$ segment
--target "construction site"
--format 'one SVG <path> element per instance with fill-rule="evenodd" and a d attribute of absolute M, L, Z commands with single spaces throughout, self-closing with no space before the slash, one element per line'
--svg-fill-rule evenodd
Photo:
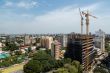
<path fill-rule="evenodd" d="M 89 34 L 89 17 L 91 17 L 96 18 L 96 17 L 90 14 L 89 15 L 89 11 L 86 12 L 80 11 L 80 8 L 79 10 L 81 19 L 81 34 L 69 34 L 68 37 L 68 41 L 69 39 L 67 48 L 68 50 L 67 49 L 68 53 L 69 54 L 70 54 L 73 60 L 77 60 L 82 64 L 83 68 L 83 73 L 89 73 L 94 65 L 95 63 L 94 58 L 95 60 L 96 53 L 95 49 L 94 51 L 93 39 L 92 35 Z M 83 24 L 84 26 L 83 21 L 85 17 L 86 22 L 85 20 L 86 24 L 85 23 L 86 26 L 86 34 L 83 34 Z M 72 51 L 72 55 L 71 53 Z"/>

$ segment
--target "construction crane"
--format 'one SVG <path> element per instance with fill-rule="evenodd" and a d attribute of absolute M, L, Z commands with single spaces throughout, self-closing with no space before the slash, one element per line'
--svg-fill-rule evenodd
<path fill-rule="evenodd" d="M 82 11 L 82 14 L 85 15 L 86 19 L 86 34 L 89 35 L 89 16 L 93 17 L 94 18 L 98 18 L 94 16 L 88 13 L 90 12 L 88 10 L 87 13 L 86 13 Z"/>
<path fill-rule="evenodd" d="M 88 10 L 86 13 L 82 11 L 82 14 L 85 15 L 86 19 L 86 35 L 89 35 L 89 18 L 90 16 L 94 18 L 98 18 L 92 15 L 88 13 L 90 12 Z M 87 72 L 90 66 L 88 66 L 90 61 L 90 59 L 88 57 L 86 60 L 86 65 L 89 67 L 86 67 L 86 70 Z M 89 37 L 87 37 L 87 46 L 89 46 Z M 89 50 L 87 48 L 86 51 L 86 55 L 88 55 Z"/>
<path fill-rule="evenodd" d="M 83 18 L 82 13 L 79 7 L 79 11 L 81 19 L 81 34 L 83 34 Z"/>

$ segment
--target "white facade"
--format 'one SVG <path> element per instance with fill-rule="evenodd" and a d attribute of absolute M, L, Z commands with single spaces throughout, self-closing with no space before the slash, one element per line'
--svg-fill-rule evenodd
<path fill-rule="evenodd" d="M 100 28 L 97 32 L 96 30 L 95 37 L 95 41 L 94 39 L 95 43 L 95 47 L 101 49 L 102 53 L 105 51 L 105 32 L 103 32 Z"/>
<path fill-rule="evenodd" d="M 65 35 L 63 35 L 63 47 L 67 47 L 67 36 Z"/>

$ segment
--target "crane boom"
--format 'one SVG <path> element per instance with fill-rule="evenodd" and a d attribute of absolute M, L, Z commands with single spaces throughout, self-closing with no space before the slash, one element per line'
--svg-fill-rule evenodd
<path fill-rule="evenodd" d="M 98 18 L 94 16 L 89 14 L 89 16 L 93 16 L 92 17 L 97 19 Z"/>
<path fill-rule="evenodd" d="M 86 13 L 82 11 L 82 14 L 85 15 L 86 19 L 86 33 L 88 36 L 89 32 L 89 16 L 93 17 L 94 18 L 98 18 L 94 16 L 90 14 L 89 14 L 88 10 L 87 13 Z"/>
<path fill-rule="evenodd" d="M 94 16 L 88 13 L 89 17 L 90 16 L 94 18 L 98 18 Z M 88 14 L 86 13 L 82 11 L 82 14 L 85 15 Z"/>

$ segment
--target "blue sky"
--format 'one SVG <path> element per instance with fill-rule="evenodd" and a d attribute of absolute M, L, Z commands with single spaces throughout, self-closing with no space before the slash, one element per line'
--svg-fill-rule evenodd
<path fill-rule="evenodd" d="M 99 29 L 101 29 L 107 33 L 110 33 L 109 29 L 110 17 L 110 7 L 109 9 L 110 4 L 110 0 L 74 0 L 0 0 L 0 33 L 7 33 L 5 34 L 12 33 L 16 33 L 14 34 L 23 33 L 65 33 L 76 32 L 80 33 L 80 18 L 78 8 L 80 8 L 84 11 L 89 10 L 90 13 L 98 17 L 98 19 L 90 18 L 90 32 L 94 33 L 96 31 Z M 85 28 L 85 21 L 84 23 L 84 30 Z"/>

